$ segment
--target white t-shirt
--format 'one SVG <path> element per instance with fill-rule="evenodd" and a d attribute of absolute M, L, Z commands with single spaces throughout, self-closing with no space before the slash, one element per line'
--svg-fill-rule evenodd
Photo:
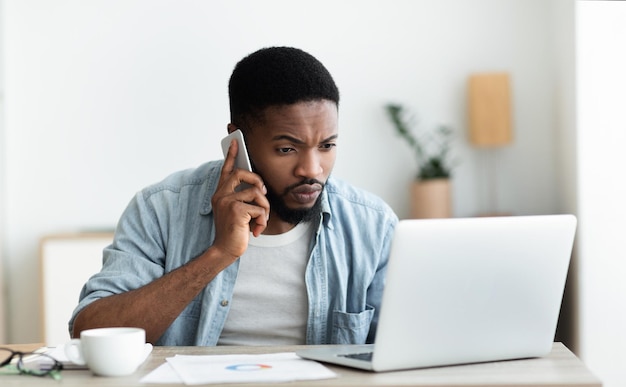
<path fill-rule="evenodd" d="M 235 285 L 228 316 L 223 330 L 217 345 L 288 345 L 305 343 L 308 312 L 308 300 L 304 277 L 306 267 L 310 253 L 309 249 L 313 228 L 310 222 L 301 222 L 290 231 L 277 235 L 262 235 L 255 237 L 251 235 L 248 248 L 240 259 L 238 276 Z"/>

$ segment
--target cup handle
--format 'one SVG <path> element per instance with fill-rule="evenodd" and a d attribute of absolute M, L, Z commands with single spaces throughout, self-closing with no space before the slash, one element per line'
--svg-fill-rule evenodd
<path fill-rule="evenodd" d="M 65 354 L 69 360 L 73 363 L 77 365 L 85 365 L 86 363 L 82 354 L 80 339 L 73 339 L 64 345 L 64 350 Z"/>

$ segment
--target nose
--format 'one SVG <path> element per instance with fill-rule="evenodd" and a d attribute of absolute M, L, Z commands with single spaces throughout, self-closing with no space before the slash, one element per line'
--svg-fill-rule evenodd
<path fill-rule="evenodd" d="M 318 177 L 322 174 L 324 170 L 321 163 L 321 159 L 320 155 L 316 151 L 309 150 L 301 153 L 296 167 L 295 174 L 300 177 L 307 178 L 314 178 Z"/>

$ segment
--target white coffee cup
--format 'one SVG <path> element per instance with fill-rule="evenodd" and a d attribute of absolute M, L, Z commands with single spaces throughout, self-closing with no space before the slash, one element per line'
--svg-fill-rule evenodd
<path fill-rule="evenodd" d="M 80 365 L 87 365 L 91 371 L 98 375 L 105 376 L 120 376 L 132 374 L 137 369 L 151 349 L 151 345 L 145 343 L 145 330 L 140 328 L 118 327 L 99 328 L 82 331 L 79 339 L 73 339 L 65 345 L 65 354 L 71 362 Z"/>

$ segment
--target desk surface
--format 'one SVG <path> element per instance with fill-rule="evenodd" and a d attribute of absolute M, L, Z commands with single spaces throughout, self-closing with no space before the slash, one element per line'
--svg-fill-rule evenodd
<path fill-rule="evenodd" d="M 552 351 L 548 356 L 541 358 L 433 368 L 380 373 L 374 373 L 330 365 L 326 365 L 340 376 L 335 379 L 288 383 L 282 383 L 281 386 L 425 386 L 557 386 L 602 386 L 600 382 L 573 353 L 560 343 L 555 343 Z M 152 386 L 168 386 L 164 384 L 140 384 L 139 380 L 163 363 L 165 359 L 176 354 L 195 355 L 228 354 L 258 354 L 280 352 L 294 352 L 303 346 L 279 347 L 155 347 L 149 358 L 134 374 L 126 377 L 112 377 L 108 378 L 94 376 L 88 371 L 66 370 L 62 372 L 62 380 L 58 382 L 51 379 L 20 375 L 0 375 L 1 386 L 56 386 L 60 385 L 79 386 L 131 386 L 135 385 Z M 265 384 L 228 384 L 228 386 L 244 386 L 253 387 Z"/>

